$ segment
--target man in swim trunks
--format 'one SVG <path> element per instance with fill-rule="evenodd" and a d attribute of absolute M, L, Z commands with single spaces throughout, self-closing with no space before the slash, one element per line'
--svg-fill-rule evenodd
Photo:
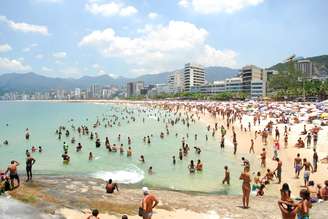
<path fill-rule="evenodd" d="M 36 160 L 32 157 L 31 156 L 30 154 L 27 154 L 26 165 L 27 178 L 26 182 L 28 182 L 30 179 L 32 182 L 32 166 L 34 165 L 35 161 Z"/>
<path fill-rule="evenodd" d="M 304 166 L 304 186 L 306 187 L 309 181 L 310 177 L 310 173 L 311 173 L 310 171 L 314 172 L 313 171 L 313 167 L 311 163 L 306 160 L 306 158 L 303 159 L 303 163 L 302 170 Z"/>
<path fill-rule="evenodd" d="M 11 164 L 8 167 L 5 173 L 6 175 L 9 172 L 10 179 L 12 188 L 16 187 L 14 185 L 14 180 L 16 179 L 18 184 L 17 187 L 21 186 L 20 185 L 20 181 L 19 177 L 17 173 L 17 166 L 19 166 L 19 162 L 13 160 L 12 162 L 11 160 Z"/>
<path fill-rule="evenodd" d="M 296 158 L 294 160 L 294 166 L 295 170 L 296 178 L 299 178 L 299 175 L 302 168 L 302 159 L 300 158 L 300 154 L 298 153 Z"/>
<path fill-rule="evenodd" d="M 153 214 L 153 209 L 157 206 L 159 202 L 155 196 L 149 193 L 149 191 L 147 187 L 143 187 L 143 191 L 144 197 L 142 201 L 141 206 L 143 209 L 143 219 L 151 219 Z"/>

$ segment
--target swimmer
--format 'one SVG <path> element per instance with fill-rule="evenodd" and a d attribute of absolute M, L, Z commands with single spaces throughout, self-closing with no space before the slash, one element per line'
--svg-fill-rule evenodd
<path fill-rule="evenodd" d="M 67 151 L 66 150 L 62 156 L 64 165 L 65 164 L 68 164 L 70 160 L 70 158 L 68 154 L 67 155 Z"/>
<path fill-rule="evenodd" d="M 151 165 L 148 170 L 148 174 L 151 175 L 153 175 L 154 174 L 153 169 L 153 167 Z"/>

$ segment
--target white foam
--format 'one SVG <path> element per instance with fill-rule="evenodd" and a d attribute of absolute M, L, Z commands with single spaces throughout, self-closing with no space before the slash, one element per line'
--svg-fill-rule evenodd
<path fill-rule="evenodd" d="M 133 166 L 124 170 L 110 171 L 99 171 L 92 174 L 91 175 L 92 177 L 105 180 L 106 181 L 110 179 L 111 179 L 115 182 L 125 184 L 132 184 L 137 183 L 143 180 L 144 178 L 144 172 L 140 169 L 135 166 Z"/>

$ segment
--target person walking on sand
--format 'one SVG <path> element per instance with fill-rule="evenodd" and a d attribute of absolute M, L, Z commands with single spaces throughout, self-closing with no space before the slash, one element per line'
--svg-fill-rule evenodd
<path fill-rule="evenodd" d="M 295 159 L 294 157 L 294 165 L 296 178 L 299 178 L 299 175 L 302 168 L 302 157 L 301 159 L 299 152 L 296 157 Z"/>
<path fill-rule="evenodd" d="M 157 198 L 153 195 L 149 193 L 149 189 L 147 187 L 143 187 L 142 189 L 144 196 L 144 197 L 141 203 L 142 215 L 141 215 L 143 219 L 151 219 L 153 214 L 153 209 L 157 206 L 159 202 Z M 140 211 L 139 213 L 141 213 Z"/>
<path fill-rule="evenodd" d="M 252 152 L 255 153 L 254 146 L 254 141 L 255 140 L 251 139 L 251 145 L 249 151 L 250 154 Z"/>
<path fill-rule="evenodd" d="M 262 153 L 260 155 L 261 163 L 261 167 L 264 167 L 265 169 L 266 165 L 266 152 L 265 148 L 262 148 Z"/>
<path fill-rule="evenodd" d="M 243 180 L 242 186 L 243 196 L 242 195 L 243 208 L 245 208 L 245 209 L 249 207 L 249 200 L 251 188 L 250 183 L 251 183 L 251 179 L 249 173 L 250 168 L 247 166 L 245 166 L 243 174 L 242 172 L 239 179 L 242 180 Z"/>
<path fill-rule="evenodd" d="M 278 184 L 282 183 L 281 182 L 281 178 L 282 166 L 282 161 L 278 158 L 276 158 L 277 164 L 277 166 L 274 172 L 276 172 L 276 176 L 278 180 Z"/>
<path fill-rule="evenodd" d="M 317 166 L 319 158 L 317 153 L 315 148 L 314 150 L 313 148 L 313 172 L 317 172 Z"/>
<path fill-rule="evenodd" d="M 308 161 L 307 160 L 306 158 L 303 159 L 303 163 L 302 170 L 304 166 L 304 186 L 306 187 L 309 181 L 310 177 L 310 173 L 312 173 L 309 171 L 312 171 L 313 174 L 313 168 L 312 164 Z"/>

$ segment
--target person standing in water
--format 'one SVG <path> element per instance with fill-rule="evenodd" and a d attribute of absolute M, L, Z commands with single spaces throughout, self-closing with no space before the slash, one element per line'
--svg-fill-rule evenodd
<path fill-rule="evenodd" d="M 225 173 L 223 174 L 225 174 L 224 178 L 222 182 L 222 184 L 228 183 L 226 184 L 230 185 L 230 171 L 228 170 L 228 166 L 226 166 L 224 167 Z"/>
<path fill-rule="evenodd" d="M 34 164 L 35 163 L 35 159 L 33 157 L 32 158 L 30 154 L 27 154 L 26 164 L 26 168 L 27 178 L 26 182 L 31 181 L 32 181 L 32 167 Z"/>
<path fill-rule="evenodd" d="M 242 180 L 243 180 L 242 187 L 243 194 L 242 198 L 243 204 L 243 208 L 248 208 L 249 206 L 249 200 L 251 188 L 250 183 L 251 183 L 251 179 L 249 173 L 250 168 L 247 166 L 245 166 L 243 174 L 242 172 L 239 179 Z"/>
<path fill-rule="evenodd" d="M 89 161 L 93 160 L 93 156 L 92 152 L 89 152 L 89 159 L 88 157 Z"/>

